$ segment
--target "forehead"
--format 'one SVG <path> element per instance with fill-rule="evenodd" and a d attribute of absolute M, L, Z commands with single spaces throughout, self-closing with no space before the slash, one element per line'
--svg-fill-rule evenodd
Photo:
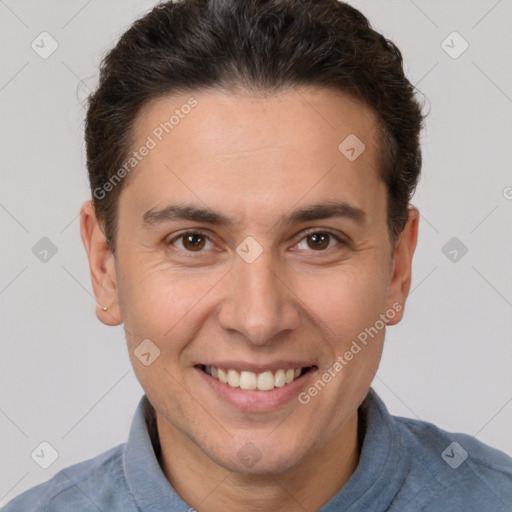
<path fill-rule="evenodd" d="M 197 202 L 203 200 L 210 207 L 238 209 L 239 215 L 262 214 L 262 208 L 284 208 L 300 202 L 307 195 L 309 199 L 352 200 L 353 205 L 364 209 L 378 208 L 374 195 L 386 195 L 378 175 L 379 143 L 376 117 L 370 109 L 357 100 L 338 91 L 310 88 L 294 88 L 269 96 L 260 96 L 216 90 L 162 97 L 148 103 L 138 115 L 132 131 L 132 150 L 149 147 L 126 186 L 130 200 L 133 207 L 144 211 L 180 196 Z"/>
<path fill-rule="evenodd" d="M 241 151 L 256 151 L 262 141 L 271 144 L 278 142 L 300 153 L 310 154 L 329 145 L 336 149 L 339 143 L 349 135 L 356 135 L 367 147 L 375 144 L 377 117 L 364 103 L 340 91 L 310 87 L 296 87 L 283 90 L 272 95 L 239 91 L 235 92 L 215 89 L 194 93 L 160 97 L 149 102 L 142 108 L 135 121 L 132 133 L 134 144 L 149 135 L 159 144 L 186 143 L 198 151 L 210 152 L 207 144 L 214 143 L 216 152 L 225 149 L 224 154 L 234 156 Z M 194 139 L 185 140 L 191 132 L 195 133 Z M 202 146 L 193 143 L 200 139 Z M 305 147 L 303 141 L 309 142 Z"/>

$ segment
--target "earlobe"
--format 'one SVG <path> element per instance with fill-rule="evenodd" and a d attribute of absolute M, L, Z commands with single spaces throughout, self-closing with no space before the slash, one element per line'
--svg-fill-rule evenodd
<path fill-rule="evenodd" d="M 96 315 L 102 323 L 112 326 L 118 325 L 122 322 L 117 293 L 115 265 L 114 257 L 96 215 L 93 203 L 90 199 L 82 206 L 80 214 L 80 224 L 81 236 L 88 258 L 93 289 L 96 299 Z"/>
<path fill-rule="evenodd" d="M 400 304 L 400 310 L 388 324 L 393 325 L 399 323 L 403 315 L 406 300 L 410 290 L 412 274 L 412 260 L 417 245 L 419 218 L 419 210 L 412 206 L 409 210 L 407 222 L 395 246 L 389 289 L 388 302 L 388 307 L 396 310 L 395 304 Z"/>

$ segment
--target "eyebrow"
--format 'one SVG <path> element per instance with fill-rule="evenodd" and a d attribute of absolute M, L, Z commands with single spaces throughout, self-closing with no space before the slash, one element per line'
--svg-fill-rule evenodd
<path fill-rule="evenodd" d="M 159 210 L 151 209 L 142 215 L 142 228 L 148 229 L 164 223 L 182 220 L 193 221 L 227 227 L 231 227 L 236 223 L 224 215 L 206 208 L 202 208 L 191 205 L 176 204 L 171 204 Z M 295 210 L 281 218 L 277 223 L 278 225 L 285 226 L 307 221 L 317 220 L 331 218 L 344 218 L 351 220 L 360 225 L 366 220 L 366 215 L 365 211 L 344 201 L 330 201 L 323 203 L 315 204 L 299 209 Z"/>

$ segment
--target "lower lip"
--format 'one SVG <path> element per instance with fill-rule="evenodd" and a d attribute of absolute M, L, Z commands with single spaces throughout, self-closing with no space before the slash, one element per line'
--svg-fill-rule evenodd
<path fill-rule="evenodd" d="M 248 411 L 269 411 L 285 404 L 296 398 L 300 392 L 307 384 L 311 376 L 316 372 L 316 368 L 312 368 L 308 372 L 296 379 L 292 382 L 281 387 L 275 387 L 274 389 L 266 391 L 250 390 L 244 390 L 230 386 L 209 375 L 199 368 L 195 368 L 202 380 L 223 400 L 233 406 L 241 410 Z"/>

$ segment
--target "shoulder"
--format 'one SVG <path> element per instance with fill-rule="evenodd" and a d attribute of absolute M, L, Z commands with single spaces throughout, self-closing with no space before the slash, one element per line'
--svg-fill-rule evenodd
<path fill-rule="evenodd" d="M 15 498 L 6 505 L 2 512 L 66 512 L 73 508 L 82 512 L 96 511 L 105 509 L 114 512 L 110 507 L 114 502 L 113 497 L 123 493 L 127 498 L 123 506 L 123 511 L 130 512 L 132 508 L 128 499 L 129 495 L 128 487 L 125 481 L 122 463 L 124 444 L 121 444 L 93 458 L 62 469 L 49 480 L 30 489 Z M 116 505 L 121 500 L 115 499 Z"/>
<path fill-rule="evenodd" d="M 418 495 L 428 496 L 430 507 L 424 510 L 440 510 L 450 506 L 454 509 L 464 506 L 466 510 L 490 510 L 489 505 L 494 511 L 512 510 L 512 458 L 504 453 L 480 441 L 468 434 L 448 432 L 429 422 L 399 417 L 393 417 L 405 445 L 413 453 L 413 473 L 423 472 L 427 477 L 425 487 L 419 491 Z M 444 507 L 438 508 L 442 503 Z"/>

